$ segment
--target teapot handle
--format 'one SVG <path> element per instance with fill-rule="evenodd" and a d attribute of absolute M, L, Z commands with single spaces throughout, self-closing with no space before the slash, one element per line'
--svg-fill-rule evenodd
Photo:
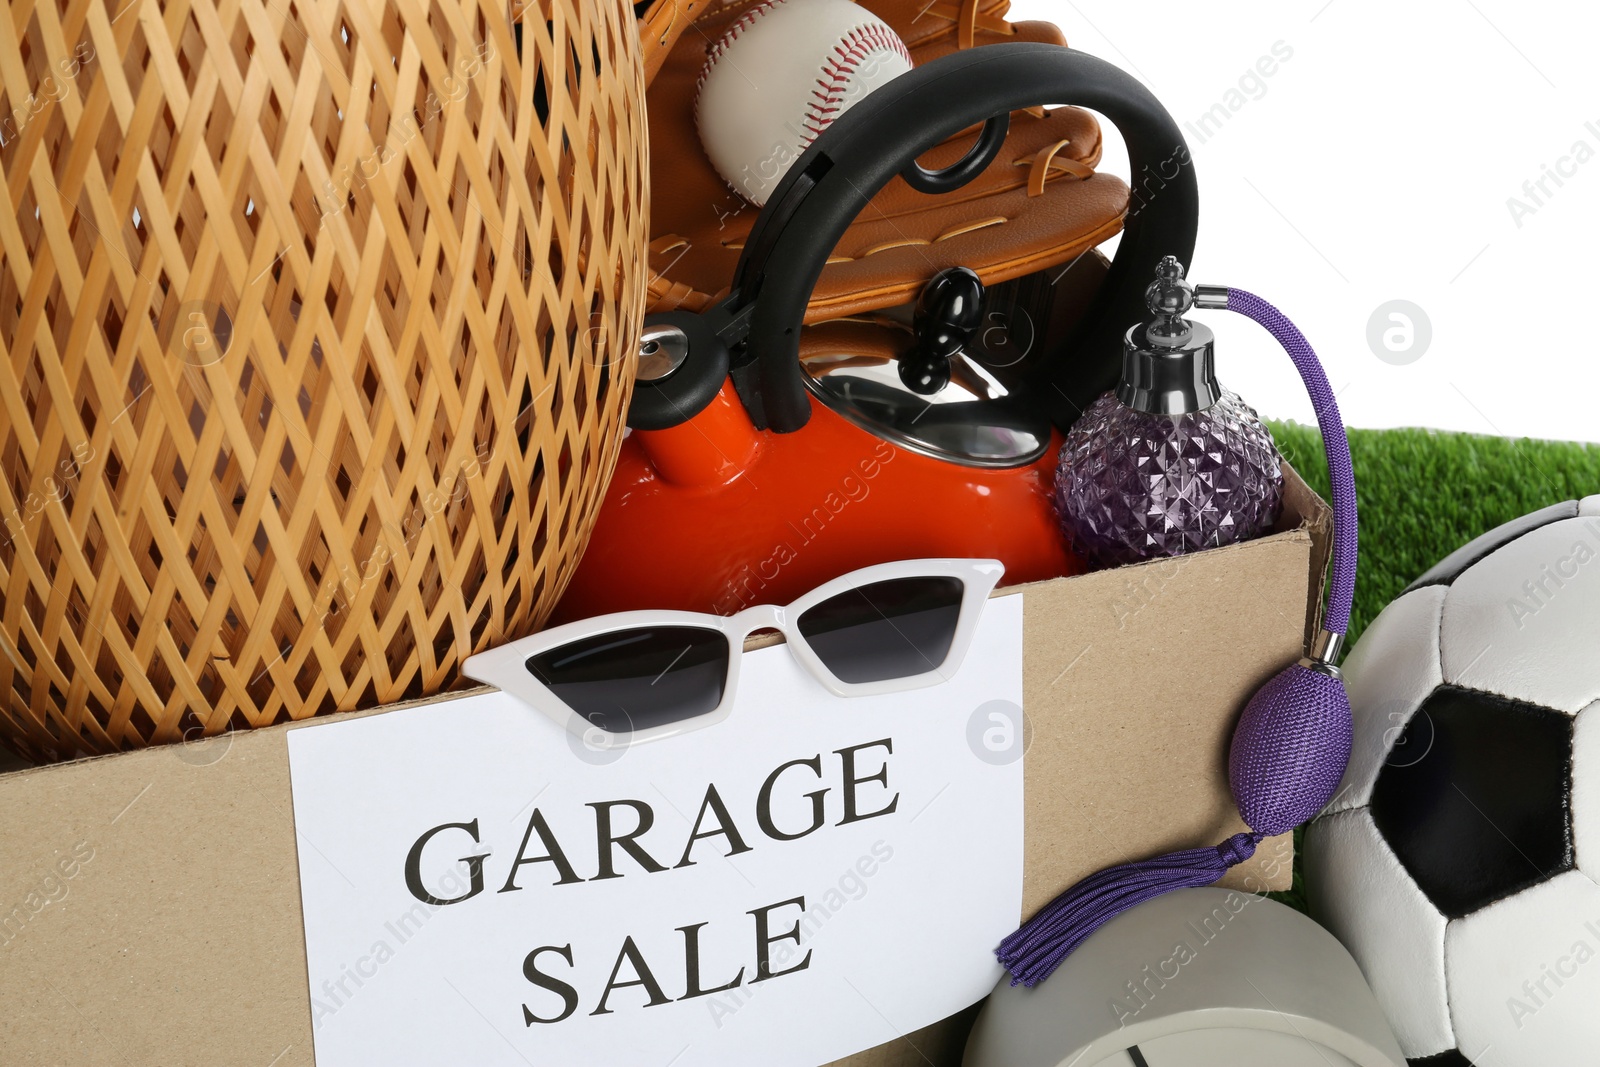
<path fill-rule="evenodd" d="M 1188 147 L 1174 120 L 1144 85 L 1116 67 L 1085 53 L 1042 43 L 1007 43 L 953 53 L 916 68 L 876 90 L 834 121 L 796 161 L 769 198 L 746 242 L 728 297 L 702 314 L 688 334 L 715 352 L 710 366 L 754 366 L 756 421 L 779 433 L 801 429 L 810 416 L 810 405 L 798 361 L 800 331 L 807 304 L 828 257 L 852 221 L 878 191 L 899 174 L 915 189 L 935 194 L 960 187 L 985 168 L 1002 147 L 1011 111 L 1035 106 L 1069 104 L 1093 108 L 1114 122 L 1128 144 L 1133 187 L 1124 233 L 1099 299 L 1063 352 L 1043 363 L 1033 393 L 1059 426 L 1068 426 L 1089 399 L 1115 384 L 1123 332 L 1145 316 L 1144 287 L 1164 255 L 1192 260 L 1198 216 L 1198 192 Z M 638 384 L 629 424 L 652 429 L 682 421 L 704 407 L 702 387 L 686 405 L 669 379 Z M 975 144 L 961 160 L 935 173 L 920 167 L 918 156 L 978 122 L 984 125 Z"/>

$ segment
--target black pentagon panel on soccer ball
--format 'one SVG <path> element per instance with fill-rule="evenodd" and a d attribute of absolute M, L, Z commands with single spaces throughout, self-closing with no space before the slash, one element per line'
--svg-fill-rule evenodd
<path fill-rule="evenodd" d="M 1376 826 L 1408 873 L 1444 916 L 1457 919 L 1574 866 L 1571 822 L 1572 718 L 1561 712 L 1472 690 L 1443 685 L 1428 696 L 1396 742 L 1375 784 L 1369 807 Z"/>
<path fill-rule="evenodd" d="M 1534 530 L 1553 522 L 1576 517 L 1580 503 L 1575 500 L 1552 505 L 1512 520 L 1481 535 L 1450 554 L 1409 585 L 1404 592 L 1427 586 L 1452 584 L 1458 576 L 1496 550 Z"/>
<path fill-rule="evenodd" d="M 1426 1057 L 1408 1059 L 1409 1067 L 1473 1067 L 1473 1063 L 1458 1051 L 1451 1050 L 1446 1052 Z"/>

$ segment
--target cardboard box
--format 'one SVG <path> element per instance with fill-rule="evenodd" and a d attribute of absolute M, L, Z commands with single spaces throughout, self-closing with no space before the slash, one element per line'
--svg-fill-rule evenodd
<path fill-rule="evenodd" d="M 313 1063 L 311 1019 L 285 735 L 304 723 L 0 775 L 0 1000 L 7 1018 L 0 1060 L 9 1065 L 306 1067 Z M 1024 687 L 1031 740 L 1025 759 L 1025 915 L 1089 872 L 1114 862 L 1219 841 L 1242 828 L 1226 788 L 1226 751 L 1235 717 L 1255 688 L 1296 657 L 1317 617 L 1330 528 L 1328 508 L 1290 471 L 1280 532 L 1248 544 L 1133 567 L 1001 590 L 995 595 L 1024 595 Z M 863 1067 L 958 1064 L 973 1011 L 838 1062 Z M 1288 888 L 1292 856 L 1288 836 L 1268 841 L 1222 884 L 1256 890 Z"/>

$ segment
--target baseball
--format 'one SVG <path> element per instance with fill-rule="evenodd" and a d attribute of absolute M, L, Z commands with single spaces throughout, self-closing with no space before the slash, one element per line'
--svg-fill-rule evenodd
<path fill-rule="evenodd" d="M 742 15 L 710 49 L 697 89 L 696 120 L 701 141 L 714 166 L 734 190 L 757 206 L 762 205 L 791 165 L 834 119 L 877 87 L 910 70 L 913 64 L 906 46 L 885 22 L 850 0 L 765 0 Z"/>

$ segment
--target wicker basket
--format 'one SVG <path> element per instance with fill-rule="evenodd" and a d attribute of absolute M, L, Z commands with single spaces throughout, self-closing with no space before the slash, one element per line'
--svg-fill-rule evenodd
<path fill-rule="evenodd" d="M 537 628 L 563 588 L 587 537 L 620 443 L 642 313 L 647 222 L 642 66 L 633 12 L 618 0 L 545 0 L 524 9 L 486 0 L 13 0 L 0 45 L 0 175 L 9 198 L 0 233 L 0 741 L 36 761 L 99 753 L 265 725 L 427 693 L 451 684 L 464 655 Z"/>

